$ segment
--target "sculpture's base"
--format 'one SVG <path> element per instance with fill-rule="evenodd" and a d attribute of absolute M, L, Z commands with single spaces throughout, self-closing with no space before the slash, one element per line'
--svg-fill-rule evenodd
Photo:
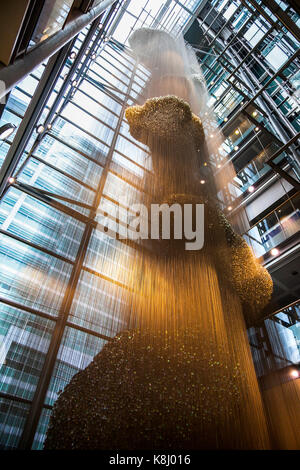
<path fill-rule="evenodd" d="M 244 406 L 240 389 L 245 379 L 238 364 L 233 364 L 227 352 L 204 338 L 200 329 L 186 328 L 178 332 L 128 331 L 121 333 L 108 343 L 87 368 L 76 375 L 59 398 L 55 405 L 45 445 L 46 449 L 211 449 L 251 448 L 251 443 L 244 441 L 247 431 L 243 434 L 240 428 L 240 412 Z"/>

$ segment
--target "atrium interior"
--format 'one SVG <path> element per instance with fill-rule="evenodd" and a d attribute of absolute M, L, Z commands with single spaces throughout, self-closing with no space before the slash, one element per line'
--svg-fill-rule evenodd
<path fill-rule="evenodd" d="M 186 323 L 175 322 L 179 341 L 183 330 L 196 344 L 204 328 L 201 322 L 193 327 L 193 311 L 212 316 L 206 334 L 213 328 L 220 343 L 217 351 L 227 369 L 238 369 L 240 388 L 231 377 L 225 378 L 221 387 L 243 406 L 249 389 L 261 437 L 246 436 L 234 445 L 238 448 L 300 449 L 300 437 L 297 428 L 300 418 L 300 165 L 299 161 L 300 99 L 300 9 L 295 0 L 66 0 L 39 2 L 27 0 L 17 9 L 12 1 L 0 6 L 0 128 L 0 449 L 41 449 L 63 439 L 55 430 L 63 401 L 69 400 L 66 387 L 91 366 L 96 355 L 106 366 L 102 376 L 119 367 L 113 348 L 120 332 L 130 332 L 137 326 L 148 333 L 151 320 L 168 328 L 158 315 L 163 304 L 165 315 L 176 309 L 189 318 Z M 144 27 L 160 33 L 162 44 L 171 36 L 196 60 L 193 73 L 196 92 L 201 95 L 199 112 L 188 115 L 203 124 L 206 155 L 200 157 L 199 198 L 208 190 L 210 180 L 217 181 L 213 198 L 220 214 L 233 227 L 235 240 L 246 242 L 265 278 L 262 284 L 255 284 L 253 298 L 243 304 L 245 323 L 240 314 L 240 300 L 221 279 L 228 274 L 222 253 L 201 255 L 202 264 L 216 256 L 223 266 L 207 273 L 191 256 L 174 261 L 174 254 L 166 254 L 166 266 L 174 266 L 174 284 L 163 274 L 165 269 L 138 240 L 118 237 L 118 230 L 127 226 L 127 209 L 138 201 L 142 202 L 161 182 L 149 183 L 151 175 L 170 167 L 156 164 L 157 147 L 136 130 L 135 116 L 127 108 L 141 113 L 147 98 L 176 95 L 173 89 L 174 72 L 159 82 L 165 93 L 149 93 L 156 70 L 145 51 L 143 60 L 136 52 L 132 34 Z M 268 279 L 273 285 L 272 295 L 256 315 L 249 313 L 269 289 Z M 196 353 L 207 358 L 199 373 L 205 377 L 211 360 L 204 343 Z M 184 286 L 188 266 L 191 279 L 198 277 L 206 288 L 191 287 L 187 280 L 182 292 L 176 283 Z M 178 409 L 182 407 L 194 414 L 192 391 L 189 406 L 178 401 L 171 389 L 166 389 Z M 214 400 L 204 386 L 202 409 L 214 410 Z M 109 431 L 103 424 L 103 447 L 116 446 L 109 438 Z M 253 259 L 238 267 L 245 279 Z M 181 100 L 172 102 L 178 116 L 184 108 Z M 134 308 L 131 304 L 131 291 L 140 291 Z M 121 421 L 122 415 L 110 404 L 106 407 Z M 187 145 L 180 155 L 192 163 Z M 180 437 L 172 435 L 175 448 L 180 448 Z M 239 406 L 234 403 L 226 412 L 231 416 Z M 207 420 L 214 419 L 213 411 L 205 411 Z M 210 283 L 219 283 L 220 289 L 210 290 Z M 137 420 L 143 423 L 144 415 L 140 408 Z M 209 298 L 215 307 L 208 313 Z M 57 405 L 53 420 L 48 432 L 51 415 Z M 157 133 L 165 126 L 161 118 Z M 130 393 L 139 393 L 133 384 Z M 218 377 L 218 361 L 213 373 Z M 146 442 L 136 440 L 143 449 Z M 195 387 L 187 379 L 186 386 Z"/>

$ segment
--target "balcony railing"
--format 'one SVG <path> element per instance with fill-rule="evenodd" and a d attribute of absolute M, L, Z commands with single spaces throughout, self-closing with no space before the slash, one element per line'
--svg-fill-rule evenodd
<path fill-rule="evenodd" d="M 252 327 L 248 330 L 248 334 L 253 356 L 255 368 L 258 376 L 264 376 L 274 371 L 281 370 L 285 371 L 285 379 L 292 380 L 300 377 L 300 299 L 291 304 L 275 312 L 263 320 L 259 326 Z"/>
<path fill-rule="evenodd" d="M 300 194 L 298 193 L 292 197 L 255 224 L 252 228 L 245 233 L 244 237 L 247 242 L 252 248 L 256 257 L 260 257 L 264 255 L 273 248 L 277 247 L 279 245 L 295 234 L 300 230 L 300 210 L 299 206 L 300 202 Z"/>

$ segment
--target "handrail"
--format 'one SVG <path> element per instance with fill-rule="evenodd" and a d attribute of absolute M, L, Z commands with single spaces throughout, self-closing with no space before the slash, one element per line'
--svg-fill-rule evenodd
<path fill-rule="evenodd" d="M 258 225 L 258 224 L 264 220 L 279 209 L 285 204 L 288 202 L 292 201 L 295 198 L 300 195 L 300 191 L 297 191 L 296 193 L 284 201 L 277 207 L 269 212 L 246 231 L 241 235 L 243 236 L 248 234 L 248 232 Z"/>
<path fill-rule="evenodd" d="M 284 310 L 293 306 L 297 304 L 300 304 L 300 299 L 297 300 L 289 304 L 288 305 L 277 310 L 276 311 L 269 314 L 262 319 L 262 321 L 269 319 L 277 314 L 283 312 L 284 314 Z"/>

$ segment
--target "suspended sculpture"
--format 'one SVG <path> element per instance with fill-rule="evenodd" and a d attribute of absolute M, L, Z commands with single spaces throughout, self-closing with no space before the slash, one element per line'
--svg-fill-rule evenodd
<path fill-rule="evenodd" d="M 270 443 L 265 414 L 248 343 L 244 315 L 249 322 L 258 319 L 262 309 L 269 301 L 272 290 L 272 281 L 267 271 L 258 263 L 243 238 L 236 233 L 216 204 L 215 196 L 219 181 L 215 180 L 207 165 L 208 147 L 202 120 L 193 111 L 198 112 L 201 105 L 191 73 L 186 71 L 187 65 L 179 42 L 163 32 L 140 30 L 131 37 L 131 45 L 137 56 L 152 73 L 144 104 L 127 108 L 126 115 L 132 136 L 150 148 L 153 172 L 145 177 L 145 193 L 141 202 L 149 208 L 153 203 L 184 204 L 204 204 L 204 245 L 201 250 L 188 252 L 184 247 L 184 240 L 171 239 L 147 240 L 142 243 L 132 270 L 131 318 L 133 328 L 121 332 L 108 342 L 87 368 L 75 375 L 54 406 L 45 444 L 46 449 L 260 449 L 270 448 Z M 158 44 L 164 53 L 157 53 Z"/>

